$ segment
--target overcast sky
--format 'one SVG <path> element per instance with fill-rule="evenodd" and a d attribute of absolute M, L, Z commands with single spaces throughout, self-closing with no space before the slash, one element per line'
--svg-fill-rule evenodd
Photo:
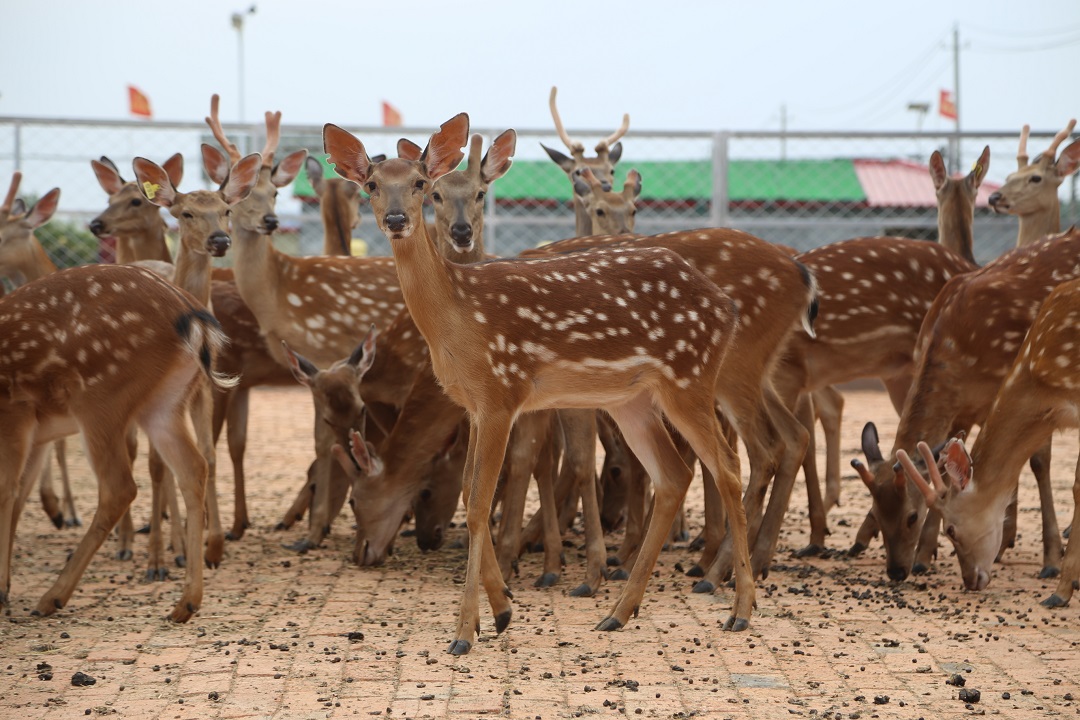
<path fill-rule="evenodd" d="M 918 120 L 908 102 L 932 103 L 922 128 L 935 131 L 953 127 L 937 113 L 938 90 L 953 87 L 952 31 L 958 24 L 961 42 L 960 111 L 964 130 L 1014 130 L 1026 122 L 1038 130 L 1057 130 L 1080 112 L 1075 76 L 1080 68 L 1080 0 L 923 0 L 838 2 L 625 0 L 621 2 L 496 0 L 255 0 L 256 14 L 244 16 L 245 120 L 253 121 L 266 109 L 282 109 L 285 123 L 379 125 L 381 100 L 395 104 L 409 127 L 432 127 L 464 109 L 475 127 L 550 129 L 547 99 L 550 87 L 557 84 L 563 121 L 569 128 L 612 130 L 626 111 L 635 130 L 778 130 L 784 105 L 790 130 L 914 130 Z M 200 121 L 207 112 L 210 93 L 220 92 L 225 122 L 239 120 L 238 37 L 230 16 L 251 6 L 250 0 L 203 0 L 124 2 L 117 0 L 2 0 L 0 20 L 0 116 L 128 118 L 126 86 L 133 83 L 150 97 L 155 119 Z"/>

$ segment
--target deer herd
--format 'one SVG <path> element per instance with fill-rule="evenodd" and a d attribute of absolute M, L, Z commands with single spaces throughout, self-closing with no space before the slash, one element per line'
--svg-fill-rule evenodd
<path fill-rule="evenodd" d="M 461 498 L 467 519 L 468 567 L 449 653 L 469 653 L 480 629 L 484 596 L 500 633 L 512 620 L 511 583 L 521 552 L 539 542 L 545 555 L 538 587 L 560 582 L 562 537 L 581 508 L 586 560 L 584 581 L 569 594 L 590 597 L 609 579 L 627 580 L 599 630 L 620 629 L 637 613 L 663 544 L 682 531 L 682 503 L 698 462 L 704 482 L 705 516 L 695 593 L 734 582 L 734 601 L 725 629 L 747 629 L 755 604 L 755 581 L 768 576 L 800 467 L 806 482 L 811 533 L 800 557 L 824 550 L 828 511 L 840 501 L 839 382 L 880 378 L 900 418 L 893 449 L 883 454 L 872 422 L 863 431 L 864 460 L 851 461 L 873 499 L 850 554 L 860 554 L 880 532 L 889 579 L 900 582 L 934 562 L 941 528 L 955 547 L 965 588 L 981 591 L 1016 536 L 1016 493 L 1022 466 L 1029 460 L 1039 486 L 1043 525 L 1043 577 L 1061 576 L 1047 607 L 1067 604 L 1080 577 L 1079 544 L 1063 549 L 1049 483 L 1052 432 L 1080 423 L 1080 230 L 1061 231 L 1057 188 L 1080 167 L 1080 141 L 1066 146 L 1074 120 L 1031 162 L 1024 126 L 1014 171 L 988 202 L 1020 219 L 1017 247 L 981 268 L 974 261 L 975 196 L 989 168 L 989 147 L 966 177 L 951 177 L 936 151 L 928 163 L 938 201 L 938 243 L 892 237 L 858 237 L 800 253 L 733 229 L 707 228 L 645 236 L 633 234 L 642 175 L 631 169 L 621 190 L 613 187 L 629 117 L 589 155 L 563 128 L 553 87 L 549 101 L 555 128 L 571 155 L 543 148 L 572 183 L 576 235 L 502 259 L 484 252 L 484 196 L 511 165 L 518 137 L 509 129 L 484 146 L 464 113 L 445 122 L 423 147 L 402 138 L 394 158 L 370 155 L 362 140 L 332 123 L 324 126 L 322 152 L 339 177 L 325 177 L 324 164 L 301 149 L 277 159 L 281 113 L 267 113 L 263 152 L 243 157 L 221 126 L 215 94 L 207 122 L 221 149 L 203 144 L 201 163 L 217 190 L 179 191 L 185 160 L 134 158 L 131 181 L 105 156 L 90 165 L 109 202 L 89 230 L 116 243 L 116 262 L 58 270 L 33 235 L 59 206 L 59 188 L 29 206 L 17 196 L 22 175 L 16 171 L 0 211 L 0 274 L 17 288 L 0 298 L 0 604 L 9 607 L 17 522 L 35 484 L 55 525 L 79 525 L 67 479 L 64 438 L 80 432 L 99 487 L 97 508 L 82 541 L 33 612 L 46 616 L 65 606 L 94 554 L 117 527 L 120 559 L 133 558 L 134 467 L 140 427 L 147 441 L 152 493 L 147 580 L 164 580 L 173 564 L 185 566 L 183 593 L 168 617 L 182 623 L 200 609 L 205 567 L 227 564 L 226 539 L 239 542 L 248 527 L 244 459 L 251 388 L 299 382 L 312 392 L 315 456 L 277 527 L 284 531 L 308 515 L 303 536 L 285 547 L 305 553 L 321 546 L 348 500 L 356 520 L 353 560 L 361 566 L 384 563 L 407 519 L 423 551 L 441 548 Z M 321 205 L 325 234 L 323 255 L 298 258 L 274 248 L 275 198 L 305 168 Z M 353 257 L 350 240 L 363 191 L 393 257 Z M 215 444 L 224 428 L 233 471 L 234 517 L 227 533 L 218 507 Z M 828 450 L 823 497 L 815 461 L 815 425 L 820 418 Z M 523 523 L 529 479 L 536 479 L 541 509 Z M 177 220 L 176 254 L 170 254 L 161 207 Z M 604 531 L 624 525 L 623 544 L 608 558 Z M 63 503 L 51 486 L 53 453 L 65 480 Z M 741 440 L 750 463 L 744 492 L 736 446 Z M 211 257 L 232 253 L 233 269 L 212 268 Z M 964 438 L 976 424 L 981 428 L 969 451 Z M 1072 497 L 1080 504 L 1080 461 Z M 606 454 L 597 472 L 598 442 Z"/>

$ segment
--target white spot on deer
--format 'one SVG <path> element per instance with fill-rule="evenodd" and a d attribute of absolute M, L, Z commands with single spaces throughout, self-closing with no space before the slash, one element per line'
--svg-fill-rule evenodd
<path fill-rule="evenodd" d="M 297 294 L 293 293 L 289 293 L 285 296 L 288 302 L 295 307 L 300 307 L 303 305 L 303 301 L 301 299 Z"/>

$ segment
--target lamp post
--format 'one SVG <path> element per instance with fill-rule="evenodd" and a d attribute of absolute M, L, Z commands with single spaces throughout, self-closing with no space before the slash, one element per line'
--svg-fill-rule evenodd
<path fill-rule="evenodd" d="M 231 17 L 231 21 L 233 28 L 238 32 L 238 86 L 239 108 L 239 122 L 244 122 L 245 118 L 244 108 L 245 86 L 243 32 L 245 15 L 253 15 L 256 11 L 256 7 L 253 3 L 246 11 L 240 12 L 234 12 Z"/>

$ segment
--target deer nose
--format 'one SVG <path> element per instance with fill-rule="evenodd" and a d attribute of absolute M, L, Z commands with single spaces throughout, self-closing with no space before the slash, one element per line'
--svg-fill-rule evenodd
<path fill-rule="evenodd" d="M 1000 192 L 995 192 L 990 195 L 988 199 L 988 203 L 993 206 L 999 203 L 1002 197 Z"/>
<path fill-rule="evenodd" d="M 908 570 L 902 566 L 892 565 L 887 568 L 887 575 L 891 580 L 899 582 L 905 580 L 908 575 Z"/>
<path fill-rule="evenodd" d="M 231 246 L 231 238 L 224 232 L 219 231 L 210 235 L 207 241 L 207 249 L 210 254 L 215 257 L 223 257 Z"/>
<path fill-rule="evenodd" d="M 403 231 L 406 226 L 406 214 L 399 212 L 392 212 L 385 215 L 384 221 L 386 225 L 391 231 L 398 232 Z"/>
<path fill-rule="evenodd" d="M 472 225 L 466 223 L 454 223 L 450 229 L 450 233 L 453 240 L 459 245 L 465 246 L 471 241 L 473 233 Z"/>
<path fill-rule="evenodd" d="M 279 226 L 279 221 L 276 215 L 272 214 L 269 214 L 263 217 L 263 223 L 268 233 L 274 232 Z"/>
<path fill-rule="evenodd" d="M 607 192 L 611 191 L 612 187 L 611 183 L 606 181 L 602 181 L 601 184 L 601 188 L 606 192 Z"/>
<path fill-rule="evenodd" d="M 89 231 L 96 236 L 101 236 L 105 234 L 106 226 L 100 219 L 96 218 L 89 223 Z"/>

